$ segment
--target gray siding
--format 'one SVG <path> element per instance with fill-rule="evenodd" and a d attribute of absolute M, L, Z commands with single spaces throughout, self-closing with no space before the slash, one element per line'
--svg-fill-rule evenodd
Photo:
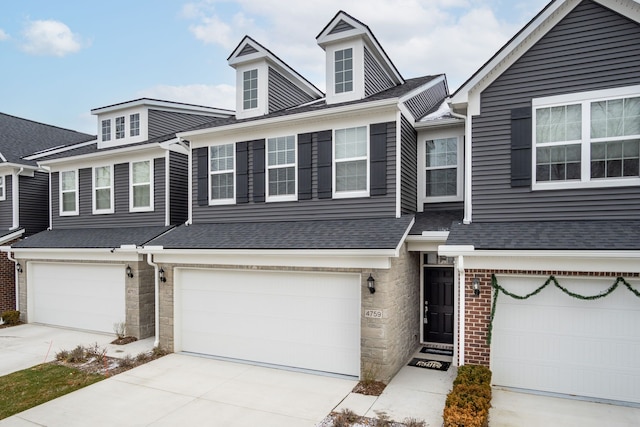
<path fill-rule="evenodd" d="M 415 120 L 418 120 L 430 112 L 437 108 L 448 95 L 448 91 L 445 82 L 443 81 L 411 98 L 404 103 L 413 116 Z"/>
<path fill-rule="evenodd" d="M 114 169 L 114 182 L 115 212 L 111 214 L 102 214 L 96 215 L 92 214 L 92 168 L 79 169 L 79 216 L 59 216 L 59 173 L 55 172 L 51 174 L 53 228 L 97 228 L 114 227 L 159 226 L 165 225 L 165 158 L 155 158 L 154 163 L 154 211 L 148 212 L 129 212 L 129 163 L 115 164 Z"/>
<path fill-rule="evenodd" d="M 402 214 L 413 213 L 417 210 L 417 133 L 413 127 L 402 114 L 401 121 L 401 210 Z"/>
<path fill-rule="evenodd" d="M 270 67 L 268 77 L 268 93 L 269 113 L 270 113 L 309 102 L 314 99 L 294 84 L 279 73 Z"/>
<path fill-rule="evenodd" d="M 217 118 L 204 115 L 177 113 L 155 110 L 150 109 L 148 113 L 149 114 L 148 135 L 149 139 L 182 131 L 201 124 L 211 122 Z"/>
<path fill-rule="evenodd" d="M 251 45 L 249 44 L 246 44 L 243 48 L 238 54 L 237 56 L 249 55 L 248 54 L 259 52 Z"/>
<path fill-rule="evenodd" d="M 340 20 L 328 34 L 333 34 L 341 32 L 350 30 L 354 28 L 353 26 L 347 23 L 344 20 Z"/>
<path fill-rule="evenodd" d="M 625 218 L 637 218 L 640 214 L 640 187 L 538 191 L 531 191 L 528 187 L 510 188 L 510 109 L 530 106 L 532 98 L 640 84 L 640 25 L 590 1 L 583 1 L 552 30 L 481 94 L 481 115 L 473 118 L 473 221 L 559 220 Z"/>
<path fill-rule="evenodd" d="M 177 224 L 184 223 L 188 217 L 188 156 L 174 152 L 170 152 L 169 155 L 170 162 L 169 167 L 169 182 L 170 224 Z"/>
<path fill-rule="evenodd" d="M 0 201 L 0 230 L 9 230 L 13 225 L 13 213 L 12 190 L 12 175 L 4 175 L 5 183 L 5 200 Z"/>
<path fill-rule="evenodd" d="M 22 176 L 19 177 L 19 202 L 20 206 L 19 215 L 19 225 L 25 228 L 25 232 L 23 238 L 44 230 L 49 227 L 49 217 L 48 213 L 49 205 L 49 173 L 35 172 L 34 177 Z"/>
<path fill-rule="evenodd" d="M 312 133 L 312 199 L 288 202 L 272 202 L 254 203 L 252 196 L 253 192 L 252 167 L 253 159 L 251 149 L 249 153 L 249 203 L 232 205 L 210 206 L 197 206 L 197 186 L 193 185 L 193 223 L 237 222 L 254 221 L 276 221 L 367 218 L 395 217 L 396 157 L 396 127 L 394 122 L 389 122 L 387 126 L 387 195 L 362 198 L 332 199 L 318 199 L 317 146 L 317 133 Z M 193 155 L 193 183 L 197 182 L 197 157 Z"/>
<path fill-rule="evenodd" d="M 366 47 L 364 49 L 364 62 L 365 84 L 365 96 L 369 96 L 380 92 L 395 86 L 393 82 L 385 72 Z"/>

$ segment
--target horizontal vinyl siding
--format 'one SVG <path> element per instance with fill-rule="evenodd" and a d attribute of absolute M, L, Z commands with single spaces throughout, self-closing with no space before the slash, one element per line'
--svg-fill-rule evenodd
<path fill-rule="evenodd" d="M 12 194 L 13 196 L 12 187 L 12 175 L 6 174 L 8 175 L 4 175 L 5 183 L 5 200 L 0 201 L 0 230 L 8 230 L 12 228 L 13 224 L 13 209 Z"/>
<path fill-rule="evenodd" d="M 154 163 L 154 199 L 155 209 L 151 212 L 129 212 L 129 163 L 116 164 L 114 168 L 114 182 L 115 212 L 111 214 L 102 214 L 96 215 L 92 214 L 92 168 L 79 169 L 79 215 L 73 216 L 59 216 L 59 173 L 55 172 L 51 174 L 53 228 L 97 228 L 154 226 L 165 225 L 165 163 L 164 158 L 155 158 Z"/>
<path fill-rule="evenodd" d="M 235 222 L 250 221 L 277 221 L 362 218 L 395 217 L 396 155 L 396 129 L 394 121 L 387 125 L 387 170 L 386 175 L 387 195 L 362 198 L 330 199 L 318 199 L 317 146 L 317 133 L 312 133 L 312 199 L 286 202 L 271 202 L 253 203 L 252 165 L 253 159 L 252 150 L 249 151 L 249 203 L 231 205 L 197 206 L 197 189 L 195 184 L 193 190 L 193 223 Z M 197 182 L 197 158 L 193 155 L 193 183 Z"/>
<path fill-rule="evenodd" d="M 25 228 L 25 233 L 22 237 L 27 237 L 38 232 L 45 230 L 49 225 L 49 217 L 48 213 L 49 205 L 49 174 L 42 172 L 35 172 L 34 177 L 22 176 L 19 177 L 19 201 L 20 205 L 19 216 L 19 226 Z"/>
<path fill-rule="evenodd" d="M 477 222 L 531 220 L 637 218 L 640 213 L 640 187 L 534 191 L 527 187 L 511 188 L 510 113 L 513 108 L 530 107 L 532 98 L 640 84 L 640 25 L 590 1 L 584 1 L 481 94 L 481 115 L 473 118 L 473 220 Z"/>
<path fill-rule="evenodd" d="M 203 115 L 168 112 L 150 109 L 148 113 L 149 115 L 149 123 L 148 125 L 149 139 L 178 132 L 205 123 L 209 123 L 217 118 L 214 117 Z"/>
<path fill-rule="evenodd" d="M 384 71 L 365 46 L 364 51 L 364 63 L 365 83 L 365 96 L 370 96 L 395 86 L 393 82 Z"/>
<path fill-rule="evenodd" d="M 448 91 L 445 82 L 443 81 L 411 98 L 404 103 L 413 116 L 415 120 L 418 120 L 434 109 L 439 106 L 448 95 Z"/>
<path fill-rule="evenodd" d="M 269 113 L 300 105 L 313 100 L 313 98 L 307 94 L 279 73 L 270 67 L 268 77 L 269 81 L 268 90 L 268 95 Z"/>
<path fill-rule="evenodd" d="M 170 214 L 170 224 L 174 225 L 186 222 L 188 215 L 188 156 L 174 152 L 170 152 L 169 155 L 170 162 L 169 199 L 170 206 L 169 210 Z"/>
<path fill-rule="evenodd" d="M 401 210 L 402 214 L 413 213 L 417 210 L 417 134 L 415 130 L 403 115 L 401 121 Z"/>

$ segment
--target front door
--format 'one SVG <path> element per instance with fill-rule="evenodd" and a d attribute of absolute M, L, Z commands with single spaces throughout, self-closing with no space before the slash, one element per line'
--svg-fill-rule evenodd
<path fill-rule="evenodd" d="M 436 268 L 428 267 L 424 267 L 424 283 L 423 320 L 424 324 L 423 333 L 423 342 L 429 342 L 453 344 L 454 314 L 454 270 L 450 267 L 440 267 Z"/>

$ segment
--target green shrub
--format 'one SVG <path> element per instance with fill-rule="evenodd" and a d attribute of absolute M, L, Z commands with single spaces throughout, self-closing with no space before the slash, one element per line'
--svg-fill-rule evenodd
<path fill-rule="evenodd" d="M 489 410 L 491 406 L 491 372 L 486 366 L 466 365 L 458 368 L 458 373 L 452 391 L 448 394 L 443 414 L 444 423 L 444 427 L 488 427 L 488 420 Z"/>
<path fill-rule="evenodd" d="M 7 310 L 3 312 L 0 316 L 5 324 L 10 325 L 16 325 L 20 324 L 20 312 L 16 310 Z"/>
<path fill-rule="evenodd" d="M 458 370 L 456 379 L 454 381 L 454 386 L 460 384 L 467 384 L 490 385 L 491 383 L 492 374 L 489 368 L 485 366 L 475 365 L 465 365 L 459 367 Z"/>

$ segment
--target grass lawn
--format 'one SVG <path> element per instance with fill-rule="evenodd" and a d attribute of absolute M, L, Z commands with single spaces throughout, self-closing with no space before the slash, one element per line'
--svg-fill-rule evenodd
<path fill-rule="evenodd" d="M 86 373 L 77 369 L 59 365 L 48 363 L 35 366 L 31 368 L 9 374 L 0 378 L 0 420 L 5 418 L 94 383 L 104 379 L 103 375 Z"/>

